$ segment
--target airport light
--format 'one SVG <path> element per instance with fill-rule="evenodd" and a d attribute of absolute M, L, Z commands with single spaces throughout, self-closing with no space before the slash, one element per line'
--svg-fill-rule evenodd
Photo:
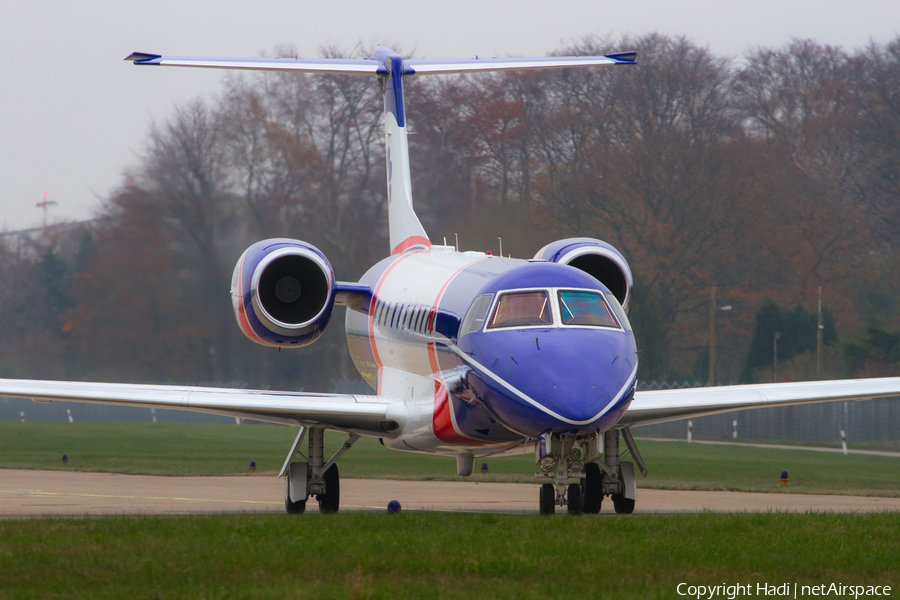
<path fill-rule="evenodd" d="M 716 307 L 716 287 L 714 284 L 711 288 L 710 321 L 709 330 L 709 355 L 708 384 L 711 386 L 715 385 L 715 317 L 716 311 L 722 311 L 726 312 L 732 310 L 732 306 L 728 305 L 720 307 Z"/>
<path fill-rule="evenodd" d="M 775 332 L 773 336 L 773 383 L 777 383 L 777 342 L 780 338 L 780 332 Z"/>

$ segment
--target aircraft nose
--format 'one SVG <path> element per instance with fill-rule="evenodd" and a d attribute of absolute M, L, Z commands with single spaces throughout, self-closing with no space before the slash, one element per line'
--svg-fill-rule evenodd
<path fill-rule="evenodd" d="M 560 432 L 576 432 L 589 431 L 607 423 L 602 419 L 616 419 L 627 405 L 626 397 L 636 376 L 637 356 L 632 335 L 626 332 L 583 328 L 498 332 L 482 336 L 481 344 L 472 347 L 473 358 L 484 360 L 486 386 L 492 391 L 494 411 L 517 430 L 537 435 L 549 430 Z"/>
<path fill-rule="evenodd" d="M 599 352 L 600 356 L 583 357 L 576 361 L 569 360 L 565 370 L 557 373 L 557 376 L 550 379 L 541 392 L 538 400 L 544 405 L 569 421 L 584 422 L 593 420 L 614 402 L 620 399 L 634 375 L 631 365 L 623 361 L 621 365 L 615 365 L 613 361 L 609 361 L 609 368 L 603 368 L 599 363 L 608 362 L 602 359 L 604 352 Z"/>

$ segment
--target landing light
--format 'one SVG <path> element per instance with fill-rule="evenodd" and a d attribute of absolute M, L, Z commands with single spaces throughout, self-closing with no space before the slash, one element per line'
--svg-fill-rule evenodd
<path fill-rule="evenodd" d="M 551 472 L 555 470 L 557 463 L 555 457 L 547 453 L 539 462 L 539 466 L 543 472 Z"/>

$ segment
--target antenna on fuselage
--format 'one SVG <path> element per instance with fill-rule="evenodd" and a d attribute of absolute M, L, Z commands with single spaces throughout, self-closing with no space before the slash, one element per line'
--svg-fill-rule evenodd
<path fill-rule="evenodd" d="M 455 240 L 455 242 L 456 252 L 459 252 L 459 248 L 458 233 L 456 233 L 454 234 L 456 242 Z"/>
<path fill-rule="evenodd" d="M 501 258 L 503 257 L 502 246 L 502 238 L 500 237 L 498 237 L 499 243 L 499 253 Z"/>

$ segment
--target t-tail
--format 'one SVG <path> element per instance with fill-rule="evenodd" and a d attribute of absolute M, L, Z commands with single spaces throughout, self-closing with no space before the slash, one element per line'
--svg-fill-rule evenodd
<path fill-rule="evenodd" d="M 415 247 L 430 247 L 431 243 L 413 208 L 408 143 L 408 134 L 403 87 L 403 79 L 406 69 L 403 58 L 391 49 L 380 46 L 375 51 L 375 60 L 384 66 L 387 74 L 379 77 L 379 84 L 384 94 L 384 122 L 388 204 L 389 210 L 389 232 L 391 253 L 396 254 Z"/>
<path fill-rule="evenodd" d="M 172 57 L 136 52 L 126 58 L 138 65 L 148 65 L 279 71 L 376 76 L 384 96 L 384 117 L 389 215 L 389 233 L 391 253 L 396 254 L 410 249 L 430 247 L 431 243 L 413 208 L 403 79 L 408 76 L 513 70 L 527 70 L 629 64 L 636 64 L 636 52 L 627 52 L 598 56 L 578 57 L 508 58 L 438 59 L 412 59 L 404 58 L 389 48 L 378 45 L 372 58 L 365 59 L 235 58 L 212 58 Z"/>

